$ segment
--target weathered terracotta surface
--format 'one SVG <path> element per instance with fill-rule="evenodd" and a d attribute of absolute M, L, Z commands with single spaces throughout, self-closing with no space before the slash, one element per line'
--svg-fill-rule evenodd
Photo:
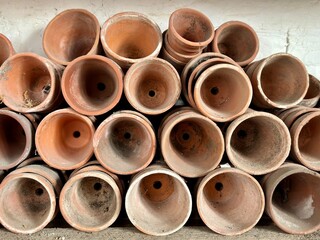
<path fill-rule="evenodd" d="M 103 25 L 101 32 L 101 42 L 106 55 L 116 62 L 124 69 L 128 69 L 133 64 L 143 59 L 158 56 L 159 53 L 162 46 L 162 38 L 161 31 L 157 23 L 152 20 L 147 16 L 143 14 L 135 12 L 122 12 L 109 17 Z"/>
<path fill-rule="evenodd" d="M 315 107 L 317 104 L 320 98 L 320 80 L 319 80 L 313 76 L 314 75 L 309 74 L 309 87 L 307 92 L 304 98 L 299 104 L 300 105 L 308 107 Z"/>
<path fill-rule="evenodd" d="M 133 111 L 120 111 L 113 114 L 107 118 L 100 124 L 95 133 L 93 140 L 93 144 L 95 156 L 101 164 L 103 166 L 110 171 L 115 173 L 124 175 L 136 173 L 149 165 L 155 156 L 156 148 L 156 138 L 154 130 L 150 122 L 138 113 Z"/>
<path fill-rule="evenodd" d="M 179 74 L 177 72 L 171 64 L 164 60 L 159 58 L 154 58 L 152 59 L 146 59 L 132 65 L 126 74 L 124 80 L 124 92 L 129 103 L 137 110 L 145 114 L 156 115 L 164 112 L 170 109 L 175 104 L 179 97 L 181 92 L 181 86 Z"/>
<path fill-rule="evenodd" d="M 1 81 L 0 86 L 0 95 L 4 104 L 13 110 L 24 113 L 41 112 L 47 112 L 57 108 L 62 100 L 62 97 L 60 84 L 60 80 L 63 68 L 53 63 L 49 60 L 34 53 L 18 53 L 9 58 L 0 68 L 0 77 Z"/>
<path fill-rule="evenodd" d="M 185 65 L 186 64 L 178 60 L 169 54 L 165 47 L 162 47 L 161 51 L 159 55 L 161 58 L 167 61 L 175 67 L 175 69 L 179 72 L 177 73 L 181 73 L 181 72 L 183 69 Z"/>
<path fill-rule="evenodd" d="M 192 203 L 191 195 L 185 181 L 176 173 L 162 166 L 157 165 L 153 165 L 136 174 L 132 179 L 126 195 L 125 204 L 125 208 L 129 219 L 136 228 L 147 234 L 157 236 L 164 236 L 175 232 L 182 228 L 190 216 Z"/>
<path fill-rule="evenodd" d="M 98 54 L 99 49 L 100 29 L 100 25 L 98 19 L 89 11 L 82 9 L 69 9 L 60 13 L 52 19 L 44 30 L 43 39 L 43 48 L 47 56 L 53 61 L 59 64 L 68 65 L 71 61 L 80 56 Z"/>
<path fill-rule="evenodd" d="M 111 110 L 120 100 L 123 89 L 123 73 L 120 67 L 112 60 L 102 56 L 94 55 L 86 55 L 73 60 L 66 68 L 63 74 L 61 84 L 62 92 L 65 99 L 70 106 L 79 113 L 86 115 L 101 115 Z"/>
<path fill-rule="evenodd" d="M 303 63 L 297 58 L 292 55 L 285 53 L 276 53 L 262 60 L 258 63 L 253 63 L 247 68 L 247 72 L 250 77 L 253 89 L 253 104 L 262 108 L 288 108 L 298 104 L 306 95 L 309 85 L 308 73 Z"/>
<path fill-rule="evenodd" d="M 247 24 L 243 22 L 239 21 L 228 21 L 223 24 L 215 31 L 215 35 L 212 43 L 212 47 L 213 51 L 221 53 L 226 55 L 230 57 L 234 60 L 241 66 L 245 66 L 254 60 L 258 52 L 259 48 L 259 40 L 257 35 L 253 28 Z"/>
<path fill-rule="evenodd" d="M 40 175 L 32 173 L 20 173 L 14 174 L 12 173 L 5 177 L 0 186 L 0 220 L 2 225 L 10 231 L 15 233 L 32 234 L 42 229 L 53 219 L 56 209 L 56 197 L 52 183 L 44 177 Z"/>
<path fill-rule="evenodd" d="M 42 120 L 37 129 L 35 142 L 39 154 L 42 158 L 49 166 L 62 170 L 69 170 L 77 168 L 85 164 L 89 160 L 93 153 L 93 148 L 92 141 L 95 129 L 91 119 L 76 112 L 70 109 L 60 109 L 49 114 Z"/>
<path fill-rule="evenodd" d="M 320 226 L 320 176 L 318 173 L 311 171 L 301 165 L 289 163 L 291 164 L 285 164 L 275 171 L 269 174 L 263 179 L 262 184 L 266 197 L 266 211 L 268 214 L 279 228 L 288 233 L 295 234 L 307 234 L 319 230 Z"/>
<path fill-rule="evenodd" d="M 215 123 L 208 118 L 192 110 L 185 109 L 181 109 L 181 111 L 175 111 L 164 121 L 160 127 L 160 144 L 163 157 L 168 166 L 176 172 L 185 177 L 198 177 L 203 176 L 217 167 L 221 160 L 224 152 L 224 141 L 222 133 Z"/>
<path fill-rule="evenodd" d="M 92 232 L 100 231 L 107 228 L 114 223 L 120 213 L 122 201 L 122 195 L 123 193 L 117 176 L 109 173 L 100 166 L 93 164 L 95 165 L 89 165 L 79 170 L 76 170 L 64 186 L 62 190 L 59 202 L 61 212 L 65 220 L 73 227 L 81 231 Z"/>
<path fill-rule="evenodd" d="M 320 112 L 318 109 L 317 111 L 306 113 L 295 120 L 290 129 L 290 132 L 292 141 L 291 152 L 291 156 L 297 161 L 309 168 L 316 171 L 320 171 L 320 151 L 319 147 L 320 135 Z"/>
<path fill-rule="evenodd" d="M 207 174 L 200 182 L 198 186 L 196 198 L 198 211 L 201 218 L 210 229 L 222 235 L 238 235 L 248 231 L 256 225 L 264 212 L 265 202 L 264 195 L 261 186 L 253 177 L 246 173 L 235 168 L 219 168 Z"/>
<path fill-rule="evenodd" d="M 288 128 L 290 129 L 292 125 L 295 121 L 296 120 L 301 116 L 307 113 L 312 112 L 319 111 L 319 109 L 318 108 L 302 107 L 296 107 L 291 110 L 289 108 L 289 114 L 284 117 L 282 119 Z"/>
<path fill-rule="evenodd" d="M 284 123 L 277 117 L 269 113 L 263 112 L 251 111 L 239 117 L 232 122 L 227 129 L 225 137 L 226 141 L 226 152 L 231 163 L 236 167 L 252 175 L 260 175 L 268 173 L 275 170 L 285 161 L 289 154 L 290 150 L 291 140 L 289 131 Z"/>
<path fill-rule="evenodd" d="M 0 109 L 0 170 L 7 170 L 16 166 L 30 155 L 34 149 L 34 141 L 35 129 L 29 120 L 24 115 L 8 110 Z"/>
<path fill-rule="evenodd" d="M 15 52 L 15 51 L 10 40 L 4 35 L 0 33 L 0 50 L 1 48 L 0 55 L 0 66 L 4 63 L 6 59 L 7 59 L 16 53 Z"/>

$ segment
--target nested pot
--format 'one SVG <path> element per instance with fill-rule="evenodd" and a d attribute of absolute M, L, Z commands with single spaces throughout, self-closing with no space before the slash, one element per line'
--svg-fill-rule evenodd
<path fill-rule="evenodd" d="M 15 111 L 23 113 L 31 113 L 35 112 L 46 113 L 58 107 L 62 100 L 60 81 L 63 67 L 53 63 L 50 60 L 33 53 L 18 53 L 9 58 L 0 68 L 0 77 L 1 81 L 0 86 L 0 95 L 3 102 L 6 106 Z"/>
<path fill-rule="evenodd" d="M 43 48 L 47 56 L 53 61 L 62 65 L 67 65 L 76 58 L 83 55 L 91 55 L 98 54 L 99 50 L 100 30 L 100 25 L 98 19 L 90 12 L 84 9 L 69 9 L 60 13 L 52 19 L 46 27 L 44 31 L 42 45 L 43 43 Z"/>
<path fill-rule="evenodd" d="M 71 109 L 60 109 L 49 114 L 42 120 L 37 129 L 35 140 L 37 149 L 39 154 L 48 165 L 54 168 L 62 170 L 69 170 L 77 168 L 85 164 L 90 159 L 93 154 L 93 144 L 92 144 L 95 128 L 93 124 L 93 119 L 78 113 Z"/>
<path fill-rule="evenodd" d="M 130 67 L 124 78 L 124 92 L 129 103 L 137 110 L 145 114 L 154 115 L 160 114 L 170 109 L 177 101 L 181 92 L 181 84 L 179 75 L 176 70 L 171 64 L 164 60 L 159 58 L 153 58 L 151 59 L 142 60 Z"/>
<path fill-rule="evenodd" d="M 317 78 L 310 74 L 309 75 L 309 87 L 307 92 L 304 98 L 299 104 L 300 105 L 308 107 L 315 107 L 317 104 L 319 100 L 320 96 L 320 82 Z"/>
<path fill-rule="evenodd" d="M 213 231 L 223 235 L 240 235 L 252 229 L 259 221 L 264 211 L 265 203 L 264 193 L 258 181 L 248 174 L 236 168 L 219 168 L 209 173 L 202 179 L 198 183 L 196 198 L 198 211 L 201 218 L 208 227 Z"/>
<path fill-rule="evenodd" d="M 15 52 L 15 51 L 10 40 L 3 34 L 0 33 L 0 47 L 1 51 L 0 54 L 0 68 L 5 61 L 7 59 L 16 53 Z"/>
<path fill-rule="evenodd" d="M 102 27 L 101 34 L 101 41 L 105 54 L 116 62 L 125 70 L 129 68 L 133 64 L 143 59 L 146 59 L 152 57 L 157 57 L 162 47 L 162 36 L 161 31 L 157 23 L 144 14 L 136 12 L 122 12 L 112 16 L 106 20 Z"/>
<path fill-rule="evenodd" d="M 160 145 L 162 154 L 165 161 L 171 169 L 185 177 L 198 177 L 203 176 L 217 167 L 221 160 L 224 152 L 224 139 L 220 130 L 216 124 L 208 118 L 193 110 L 182 109 L 173 113 L 167 117 L 160 127 L 159 133 Z"/>
<path fill-rule="evenodd" d="M 286 163 L 277 170 L 265 176 L 262 183 L 266 198 L 266 212 L 272 219 L 277 226 L 284 231 L 291 234 L 308 234 L 319 230 L 320 224 L 320 175 L 300 165 L 291 163 Z"/>
<path fill-rule="evenodd" d="M 80 113 L 86 115 L 100 115 L 109 111 L 114 107 L 115 107 L 120 100 L 123 89 L 123 73 L 119 65 L 110 59 L 102 56 L 94 55 L 87 55 L 76 58 L 68 65 L 65 70 L 62 77 L 61 86 L 63 95 L 68 104 L 75 110 Z"/>
<path fill-rule="evenodd" d="M 226 145 L 226 153 L 231 163 L 236 167 L 252 175 L 260 175 L 268 173 L 277 169 L 286 159 L 289 155 L 290 152 L 291 140 L 289 131 L 285 124 L 277 117 L 270 113 L 254 111 L 248 111 L 248 112 L 237 118 L 228 126 L 225 137 Z"/>
<path fill-rule="evenodd" d="M 93 141 L 94 152 L 97 159 L 105 168 L 114 173 L 124 175 L 132 174 L 137 172 L 148 166 L 154 158 L 156 150 L 156 138 L 154 130 L 149 120 L 148 120 L 140 113 L 132 111 L 119 111 L 111 115 L 102 122 L 97 129 L 94 136 Z"/>
<path fill-rule="evenodd" d="M 164 236 L 175 232 L 182 228 L 190 216 L 192 207 L 192 201 L 190 192 L 183 178 L 182 178 L 176 173 L 161 165 L 152 165 L 133 176 L 126 195 L 125 204 L 125 208 L 129 219 L 136 228 L 147 234 L 157 236 Z"/>
<path fill-rule="evenodd" d="M 215 35 L 212 44 L 212 48 L 214 52 L 218 52 L 226 55 L 230 57 L 234 60 L 241 66 L 245 66 L 254 60 L 258 52 L 259 48 L 259 40 L 257 35 L 253 28 L 247 24 L 243 22 L 239 21 L 228 21 L 223 24 L 215 31 Z"/>

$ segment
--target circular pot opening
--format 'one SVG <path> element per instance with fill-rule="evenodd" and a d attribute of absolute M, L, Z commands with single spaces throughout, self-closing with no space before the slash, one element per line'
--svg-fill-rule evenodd
<path fill-rule="evenodd" d="M 315 98 L 320 96 L 320 81 L 311 75 L 309 75 L 309 87 L 307 92 L 304 98 L 305 99 L 310 99 Z"/>

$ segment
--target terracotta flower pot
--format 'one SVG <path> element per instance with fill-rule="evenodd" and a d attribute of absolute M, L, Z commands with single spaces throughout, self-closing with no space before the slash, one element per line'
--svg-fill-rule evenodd
<path fill-rule="evenodd" d="M 171 64 L 172 64 L 179 74 L 180 73 L 183 69 L 185 65 L 186 64 L 178 60 L 169 54 L 165 47 L 162 47 L 161 51 L 159 55 L 161 58 L 167 61 Z"/>
<path fill-rule="evenodd" d="M 0 57 L 0 66 L 4 63 L 6 59 L 7 59 L 16 53 L 15 52 L 15 51 L 12 45 L 12 44 L 8 38 L 4 35 L 0 33 L 0 50 L 1 48 Z"/>
<path fill-rule="evenodd" d="M 288 233 L 295 234 L 308 234 L 319 230 L 320 226 L 320 186 L 320 175 L 298 164 L 285 164 L 275 171 L 267 175 L 263 181 L 263 188 L 265 192 L 266 200 L 266 211 L 268 214 L 279 228 Z"/>
<path fill-rule="evenodd" d="M 62 97 L 60 83 L 60 79 L 63 68 L 53 63 L 49 60 L 33 53 L 20 53 L 12 56 L 0 67 L 0 79 L 2 79 L 0 85 L 0 95 L 4 104 L 15 111 L 24 113 L 41 112 L 47 112 L 52 110 L 58 106 L 62 100 Z"/>
<path fill-rule="evenodd" d="M 64 170 L 69 170 L 77 168 L 85 164 L 89 160 L 93 153 L 93 148 L 92 141 L 95 129 L 92 120 L 87 117 L 77 113 L 70 109 L 60 109 L 49 114 L 41 121 L 36 132 L 36 146 L 39 154 L 48 165 L 57 169 Z"/>
<path fill-rule="evenodd" d="M 70 9 L 62 12 L 53 18 L 44 30 L 43 39 L 43 48 L 48 57 L 53 61 L 59 64 L 68 65 L 71 61 L 80 56 L 98 54 L 99 50 L 100 26 L 98 19 L 93 14 L 86 10 L 82 9 Z"/>
<path fill-rule="evenodd" d="M 253 96 L 254 94 L 253 103 L 257 106 L 263 108 L 288 108 L 298 104 L 305 96 L 309 86 L 308 73 L 303 63 L 298 58 L 286 53 L 278 53 L 270 56 L 257 64 L 251 76 L 251 81 L 253 89 Z"/>
<path fill-rule="evenodd" d="M 299 104 L 300 105 L 308 107 L 315 107 L 317 104 L 320 98 L 320 81 L 316 78 L 313 75 L 309 74 L 309 87 L 307 92 L 304 98 Z"/>
<path fill-rule="evenodd" d="M 123 73 L 120 67 L 113 61 L 105 57 L 94 55 L 93 56 L 87 55 L 78 58 L 72 61 L 66 68 L 63 74 L 61 84 L 62 92 L 67 102 L 73 109 L 82 114 L 87 115 L 100 115 L 105 113 L 112 109 L 120 100 L 123 89 Z"/>
<path fill-rule="evenodd" d="M 182 110 L 174 113 L 162 123 L 160 135 L 160 144 L 163 157 L 170 168 L 179 174 L 186 177 L 198 177 L 203 176 L 217 167 L 221 160 L 224 152 L 224 141 L 222 133 L 215 123 L 208 118 L 192 110 Z"/>
<path fill-rule="evenodd" d="M 290 113 L 283 119 L 282 119 L 289 129 L 290 129 L 292 125 L 295 121 L 296 120 L 301 116 L 307 113 L 318 111 L 320 110 L 317 108 L 301 107 L 297 107 L 290 111 Z"/>
<path fill-rule="evenodd" d="M 101 41 L 106 55 L 116 62 L 124 69 L 128 69 L 133 64 L 143 59 L 159 56 L 158 55 L 162 46 L 162 36 L 160 28 L 155 22 L 145 15 L 137 12 L 123 12 L 114 15 L 108 19 L 107 19 L 102 28 L 101 33 Z"/>
<path fill-rule="evenodd" d="M 168 31 L 168 41 L 172 48 L 177 52 L 183 53 L 187 52 L 194 53 L 201 53 L 204 48 L 213 40 L 214 34 L 214 28 L 209 18 L 202 13 L 194 9 L 186 8 L 182 8 L 175 11 L 170 15 Z"/>
<path fill-rule="evenodd" d="M 181 84 L 179 75 L 173 66 L 165 60 L 158 58 L 154 58 L 152 59 L 146 59 L 132 65 L 126 74 L 124 80 L 124 92 L 129 103 L 137 110 L 145 114 L 155 115 L 160 114 L 170 109 L 177 101 L 181 92 Z"/>
<path fill-rule="evenodd" d="M 237 21 L 228 21 L 220 26 L 215 32 L 215 35 L 212 44 L 212 49 L 216 52 L 224 54 L 230 57 L 234 60 L 241 66 L 245 66 L 254 60 L 258 52 L 259 48 L 259 40 L 257 35 L 253 28 L 247 24 L 243 22 Z"/>
<path fill-rule="evenodd" d="M 31 123 L 24 115 L 8 110 L 0 109 L 0 160 L 0 170 L 7 170 L 16 166 L 28 157 L 34 149 L 34 141 L 35 129 Z"/>
<path fill-rule="evenodd" d="M 81 231 L 92 232 L 100 231 L 110 226 L 117 218 L 121 210 L 122 198 L 122 194 L 123 194 L 121 185 L 117 176 L 109 173 L 101 167 L 91 165 L 83 168 L 73 174 L 64 186 L 60 196 L 59 203 L 61 212 L 65 220 L 73 227 Z"/>
<path fill-rule="evenodd" d="M 240 170 L 233 168 L 220 168 L 211 172 L 202 179 L 198 185 L 196 198 L 198 211 L 201 218 L 208 227 L 215 232 L 224 235 L 238 235 L 248 231 L 256 225 L 260 219 L 264 211 L 265 204 L 264 193 L 259 183 L 250 175 Z"/>
<path fill-rule="evenodd" d="M 125 208 L 129 219 L 136 228 L 145 233 L 156 236 L 161 236 L 170 234 L 179 230 L 187 221 L 191 213 L 192 200 L 191 195 L 187 186 L 183 179 L 176 173 L 162 166 L 157 165 L 153 165 L 137 173 L 132 179 L 126 195 L 125 204 Z"/>
<path fill-rule="evenodd" d="M 231 163 L 236 167 L 252 175 L 260 175 L 268 173 L 275 170 L 285 161 L 289 154 L 290 150 L 290 144 L 291 140 L 289 131 L 284 123 L 277 117 L 269 113 L 263 112 L 251 111 L 239 117 L 232 122 L 227 129 L 225 137 L 226 141 L 226 152 Z"/>
<path fill-rule="evenodd" d="M 93 140 L 93 144 L 95 156 L 101 164 L 103 166 L 110 171 L 115 173 L 124 175 L 136 173 L 149 165 L 155 156 L 156 146 L 156 138 L 152 124 L 138 113 L 131 111 L 121 111 L 113 114 L 103 121 L 96 130 Z"/>
<path fill-rule="evenodd" d="M 218 64 L 207 69 L 200 75 L 195 84 L 194 88 L 193 97 L 198 110 L 206 116 L 217 122 L 225 122 L 230 121 L 243 114 L 248 108 L 251 102 L 252 96 L 252 89 L 249 78 L 241 68 L 228 64 Z"/>
<path fill-rule="evenodd" d="M 0 186 L 0 220 L 2 225 L 10 231 L 15 233 L 32 234 L 42 229 L 53 219 L 56 209 L 56 197 L 52 183 L 44 177 L 40 175 L 32 173 L 19 173 L 15 174 L 10 174 L 6 177 L 5 177 Z"/>
<path fill-rule="evenodd" d="M 310 112 L 305 114 L 301 116 L 295 121 L 290 129 L 290 132 L 292 141 L 291 152 L 291 156 L 296 160 L 304 165 L 309 168 L 316 171 L 320 171 L 320 151 L 319 147 L 320 131 L 320 112 L 319 110 L 315 112 Z"/>

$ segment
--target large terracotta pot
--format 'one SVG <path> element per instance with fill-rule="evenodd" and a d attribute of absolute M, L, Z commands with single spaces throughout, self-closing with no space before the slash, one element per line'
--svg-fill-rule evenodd
<path fill-rule="evenodd" d="M 0 50 L 1 48 L 0 57 L 0 68 L 5 61 L 7 59 L 16 53 L 15 52 L 15 51 L 10 40 L 4 35 L 0 33 Z"/>

